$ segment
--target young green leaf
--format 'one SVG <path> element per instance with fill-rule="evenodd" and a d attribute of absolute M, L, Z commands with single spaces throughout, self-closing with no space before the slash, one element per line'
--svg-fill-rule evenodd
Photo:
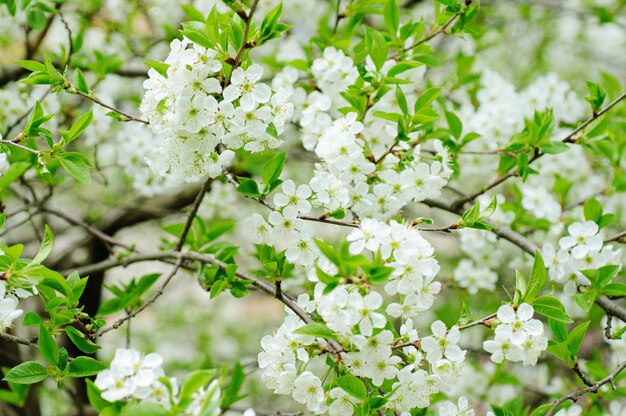
<path fill-rule="evenodd" d="M 33 361 L 28 361 L 20 364 L 9 371 L 3 379 L 5 381 L 18 384 L 31 384 L 39 382 L 47 378 L 48 375 L 46 369 L 40 363 Z"/>
<path fill-rule="evenodd" d="M 536 298 L 532 301 L 532 305 L 536 313 L 542 314 L 543 315 L 554 320 L 566 323 L 570 323 L 574 321 L 567 314 L 563 305 L 557 298 L 550 296 L 544 296 Z"/>
<path fill-rule="evenodd" d="M 68 375 L 71 377 L 86 377 L 91 376 L 96 374 L 106 367 L 100 362 L 92 358 L 84 356 L 80 356 L 72 360 L 69 364 L 69 370 Z"/>
<path fill-rule="evenodd" d="M 365 42 L 368 53 L 372 60 L 375 66 L 377 71 L 380 71 L 387 57 L 388 53 L 388 47 L 385 39 L 382 34 L 369 26 L 365 26 Z"/>
<path fill-rule="evenodd" d="M 330 339 L 334 340 L 338 339 L 334 332 L 323 324 L 319 323 L 310 323 L 299 328 L 293 331 L 294 334 L 307 335 L 315 337 Z"/>
<path fill-rule="evenodd" d="M 284 167 L 286 154 L 283 152 L 278 154 L 272 158 L 264 165 L 262 173 L 262 179 L 264 184 L 268 185 L 277 180 L 280 176 Z"/>
<path fill-rule="evenodd" d="M 523 297 L 523 300 L 527 302 L 531 302 L 541 290 L 546 282 L 547 274 L 546 268 L 541 254 L 537 251 L 535 255 L 534 263 L 532 269 L 526 292 Z"/>
<path fill-rule="evenodd" d="M 56 366 L 59 360 L 59 349 L 54 339 L 50 333 L 42 322 L 40 326 L 38 337 L 38 344 L 43 358 L 52 366 Z"/>
<path fill-rule="evenodd" d="M 35 257 L 32 261 L 33 264 L 40 264 L 48 257 L 52 250 L 54 245 L 54 237 L 50 229 L 46 223 L 44 234 L 44 238 L 41 245 L 39 250 Z"/>
<path fill-rule="evenodd" d="M 92 354 L 103 347 L 94 343 L 90 340 L 85 337 L 79 330 L 71 326 L 65 327 L 65 331 L 68 336 L 73 343 L 82 351 L 88 354 Z"/>
<path fill-rule="evenodd" d="M 398 0 L 388 0 L 384 7 L 383 14 L 384 12 L 384 18 L 387 29 L 391 34 L 395 36 L 398 30 L 400 19 L 400 10 Z"/>
<path fill-rule="evenodd" d="M 343 390 L 363 402 L 367 397 L 367 390 L 365 385 L 362 380 L 352 375 L 345 375 L 334 380 L 335 384 L 343 389 Z"/>
<path fill-rule="evenodd" d="M 74 177 L 78 182 L 85 184 L 91 184 L 91 179 L 89 169 L 91 165 L 88 159 L 80 153 L 76 152 L 66 152 L 61 155 L 60 162 L 64 169 Z"/>

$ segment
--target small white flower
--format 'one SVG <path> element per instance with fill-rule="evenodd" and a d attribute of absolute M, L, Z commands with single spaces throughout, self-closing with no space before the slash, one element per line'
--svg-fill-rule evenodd
<path fill-rule="evenodd" d="M 462 362 L 465 357 L 465 352 L 457 345 L 460 340 L 460 332 L 457 326 L 453 326 L 448 332 L 445 325 L 442 321 L 435 321 L 431 326 L 432 336 L 424 338 L 421 343 L 421 347 L 426 353 L 426 358 L 428 362 L 433 363 L 437 362 L 444 356 L 451 361 L 458 362 Z"/>
<path fill-rule="evenodd" d="M 568 228 L 569 236 L 564 237 L 559 240 L 560 247 L 564 249 L 571 249 L 571 253 L 574 258 L 580 259 L 587 255 L 590 251 L 593 252 L 599 251 L 602 247 L 603 242 L 602 238 L 598 233 L 599 229 L 597 224 L 592 221 L 586 221 L 584 222 L 571 224 Z"/>
<path fill-rule="evenodd" d="M 311 190 L 309 186 L 304 183 L 296 188 L 295 183 L 291 180 L 287 180 L 281 184 L 282 193 L 275 194 L 274 199 L 274 203 L 277 207 L 294 206 L 300 213 L 305 214 L 309 212 L 311 208 L 311 205 L 308 199 L 311 195 Z"/>
<path fill-rule="evenodd" d="M 543 334 L 543 324 L 538 319 L 532 319 L 534 311 L 531 305 L 524 303 L 518 307 L 517 312 L 510 305 L 502 305 L 497 312 L 497 318 L 503 323 L 496 328 L 495 333 L 507 333 L 514 344 L 519 345 L 523 344 L 529 336 L 537 336 Z"/>

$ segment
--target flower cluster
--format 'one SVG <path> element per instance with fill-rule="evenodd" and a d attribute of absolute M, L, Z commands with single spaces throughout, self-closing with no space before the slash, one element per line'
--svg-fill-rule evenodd
<path fill-rule="evenodd" d="M 388 224 L 379 221 L 367 219 L 362 222 L 358 230 L 353 231 L 348 237 L 350 243 L 350 251 L 354 254 L 359 254 L 366 249 L 374 253 L 378 252 L 388 265 L 394 269 L 385 290 L 389 295 L 400 297 L 402 303 L 390 303 L 385 311 L 392 317 L 414 317 L 419 313 L 429 310 L 441 288 L 441 284 L 434 279 L 440 269 L 438 262 L 433 256 L 435 251 L 432 246 L 420 233 L 404 224 L 392 221 Z"/>
<path fill-rule="evenodd" d="M 370 381 L 375 386 L 382 386 L 387 379 L 393 381 L 393 392 L 386 406 L 397 411 L 408 411 L 413 408 L 428 406 L 432 395 L 455 383 L 465 358 L 465 353 L 458 345 L 461 333 L 455 326 L 448 330 L 443 322 L 437 321 L 432 326 L 432 336 L 423 338 L 417 347 L 418 335 L 411 318 L 430 309 L 441 286 L 434 279 L 440 268 L 433 256 L 433 248 L 416 230 L 394 221 L 388 223 L 366 218 L 358 228 L 348 235 L 349 251 L 352 255 L 362 255 L 367 251 L 393 270 L 384 288 L 386 293 L 400 298 L 400 302 L 392 302 L 383 310 L 383 296 L 374 290 L 364 291 L 354 284 L 340 284 L 329 292 L 325 283 L 316 283 L 313 300 L 303 295 L 297 300 L 300 307 L 308 313 L 317 312 L 326 327 L 336 333 L 339 344 L 296 333 L 293 333 L 305 324 L 291 312 L 275 334 L 263 338 L 259 362 L 264 382 L 278 394 L 288 394 L 316 414 L 327 411 L 332 415 L 353 413 L 353 399 L 340 388 L 325 390 L 321 379 L 311 370 L 300 372 L 298 362 L 307 363 L 307 367 L 315 368 L 310 362 L 319 360 L 319 348 L 330 351 L 340 345 L 340 359 L 351 374 Z M 322 255 L 317 262 L 317 268 L 330 275 L 335 275 L 338 269 Z M 398 340 L 387 327 L 389 318 L 403 318 Z M 406 364 L 395 351 L 400 348 L 411 361 Z M 316 268 L 309 267 L 309 278 L 315 282 Z M 292 199 L 281 195 L 274 203 L 281 204 Z M 424 355 L 429 366 L 423 369 L 420 363 Z M 295 196 L 297 187 L 289 193 Z M 298 198 L 293 197 L 294 206 Z"/>
<path fill-rule="evenodd" d="M 144 402 L 154 402 L 168 410 L 179 402 L 180 390 L 178 380 L 174 378 L 164 379 L 165 374 L 162 368 L 163 359 L 158 353 L 150 353 L 144 356 L 136 350 L 119 348 L 116 352 L 109 368 L 98 373 L 94 384 L 101 390 L 101 397 L 110 402 L 125 400 L 134 400 Z M 184 415 L 197 416 L 215 416 L 219 415 L 220 391 L 216 379 L 207 386 L 203 386 L 193 393 L 190 403 L 185 403 Z"/>
<path fill-rule="evenodd" d="M 117 349 L 114 357 L 110 365 L 110 368 L 99 373 L 95 381 L 96 386 L 102 390 L 102 397 L 108 401 L 113 402 L 128 398 L 144 399 L 152 395 L 158 382 L 158 378 L 164 375 L 162 367 L 163 359 L 158 353 L 151 353 L 144 356 L 135 350 L 127 349 Z"/>
<path fill-rule="evenodd" d="M 274 197 L 275 209 L 268 215 L 268 223 L 260 214 L 254 214 L 246 220 L 253 241 L 258 244 L 269 244 L 279 241 L 289 244 L 286 253 L 287 259 L 291 262 L 305 266 L 310 266 L 320 252 L 313 242 L 313 228 L 303 220 L 298 217 L 310 211 L 311 205 L 308 200 L 311 194 L 311 190 L 308 185 L 304 184 L 297 186 L 292 180 L 287 180 L 281 186 L 282 192 L 276 193 Z"/>
<path fill-rule="evenodd" d="M 544 334 L 543 324 L 538 319 L 532 319 L 534 312 L 533 306 L 523 302 L 515 311 L 510 305 L 504 305 L 499 308 L 497 312 L 497 317 L 500 323 L 495 330 L 495 338 L 484 342 L 483 346 L 486 351 L 492 354 L 491 358 L 493 362 L 500 363 L 504 360 L 515 362 L 521 361 L 525 365 L 535 365 L 541 352 L 545 350 L 548 345 L 548 341 Z"/>
<path fill-rule="evenodd" d="M 149 78 L 144 84 L 146 91 L 141 107 L 159 141 L 156 145 L 159 155 L 148 161 L 157 177 L 165 177 L 175 183 L 185 182 L 196 182 L 206 175 L 217 177 L 234 159 L 234 150 L 242 148 L 251 152 L 257 152 L 277 147 L 280 143 L 278 136 L 283 130 L 285 122 L 293 113 L 293 106 L 282 92 L 273 92 L 270 87 L 260 81 L 263 74 L 263 68 L 256 63 L 245 69 L 239 67 L 233 70 L 224 87 L 217 77 L 223 77 L 221 62 L 217 58 L 217 52 L 203 47 L 186 39 L 172 41 L 170 54 L 164 62 L 167 66 L 166 77 L 154 69 L 149 70 Z"/>
<path fill-rule="evenodd" d="M 592 283 L 580 270 L 595 269 L 611 264 L 617 265 L 621 263 L 621 250 L 614 249 L 612 245 L 603 246 L 603 237 L 596 222 L 590 221 L 572 223 L 567 229 L 568 235 L 559 240 L 559 249 L 548 243 L 544 244 L 542 252 L 551 278 L 556 281 L 564 284 L 563 290 L 566 295 L 574 295 L 578 290 L 578 286 L 588 286 Z"/>
<path fill-rule="evenodd" d="M 460 287 L 467 289 L 468 293 L 475 295 L 480 289 L 489 290 L 489 291 L 494 289 L 498 279 L 498 274 L 487 268 L 477 266 L 472 260 L 464 259 L 463 258 L 455 270 L 453 276 L 454 281 L 458 283 Z"/>

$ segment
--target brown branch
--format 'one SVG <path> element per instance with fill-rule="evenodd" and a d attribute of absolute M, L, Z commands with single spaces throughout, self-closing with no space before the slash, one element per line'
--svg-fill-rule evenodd
<path fill-rule="evenodd" d="M 439 35 L 443 33 L 448 33 L 449 28 L 456 20 L 461 14 L 457 13 L 452 16 L 440 29 L 430 33 L 418 41 L 405 48 L 400 52 L 394 55 L 391 59 L 395 59 L 399 58 L 402 52 L 406 52 L 431 40 Z M 471 0 L 470 2 L 467 4 L 471 4 Z"/>
<path fill-rule="evenodd" d="M 484 222 L 494 227 L 491 231 L 498 236 L 507 240 L 520 248 L 532 256 L 541 249 L 539 246 L 522 235 L 507 227 L 497 225 L 489 220 Z M 596 297 L 595 303 L 600 307 L 608 314 L 615 316 L 626 323 L 626 309 L 617 304 L 607 297 L 603 295 Z M 426 200 L 422 202 L 429 206 L 441 209 L 455 214 L 460 215 L 461 210 L 452 206 L 445 202 L 437 200 Z"/>
<path fill-rule="evenodd" d="M 101 101 L 96 95 L 92 93 L 88 93 L 88 94 L 78 90 L 74 85 L 68 82 L 63 88 L 69 93 L 78 95 L 86 99 L 91 101 L 100 106 L 110 110 L 120 115 L 123 121 L 127 122 L 129 121 L 133 121 L 142 123 L 149 126 L 149 122 L 140 118 L 135 117 L 120 110 L 112 106 Z"/>
<path fill-rule="evenodd" d="M 476 321 L 471 322 L 467 324 L 456 327 L 461 331 L 473 327 L 477 326 L 481 326 L 491 327 L 491 322 L 497 315 L 497 313 L 492 313 Z M 421 339 L 417 339 L 417 340 L 400 344 L 394 345 L 390 348 L 395 349 L 399 349 L 412 346 L 418 349 L 420 344 Z"/>
<path fill-rule="evenodd" d="M 133 248 L 124 243 L 123 243 L 104 233 L 98 229 L 80 219 L 74 218 L 68 215 L 61 211 L 54 209 L 46 207 L 41 207 L 41 211 L 51 214 L 60 218 L 70 224 L 78 226 L 84 229 L 89 233 L 101 240 L 105 242 L 114 246 L 122 247 L 129 250 L 133 250 Z"/>
<path fill-rule="evenodd" d="M 212 180 L 210 177 L 205 180 L 196 197 L 192 206 L 190 213 L 188 214 L 186 222 L 183 230 L 175 247 L 175 251 L 180 251 L 184 245 L 188 234 L 192 226 L 194 220 L 204 197 L 210 187 Z"/>
<path fill-rule="evenodd" d="M 604 378 L 591 385 L 568 394 L 554 401 L 553 404 L 545 414 L 545 416 L 550 416 L 554 415 L 558 407 L 563 403 L 569 400 L 576 402 L 578 398 L 588 393 L 597 393 L 600 387 L 606 384 L 611 384 L 614 389 L 616 389 L 615 378 L 618 374 L 626 368 L 626 361 L 624 361 L 612 372 Z"/>
<path fill-rule="evenodd" d="M 93 337 L 99 337 L 106 333 L 119 328 L 123 324 L 136 316 L 152 304 L 163 294 L 165 289 L 181 267 L 183 260 L 182 253 L 180 253 L 176 263 L 170 273 L 169 273 L 160 287 L 149 299 L 138 308 L 118 320 L 111 325 L 100 330 Z"/>
<path fill-rule="evenodd" d="M 4 332 L 0 332 L 0 338 L 2 339 L 10 342 L 28 346 L 31 347 L 38 348 L 37 339 L 38 338 L 33 338 L 29 339 L 21 338 Z"/>
<path fill-rule="evenodd" d="M 604 239 L 604 243 L 615 242 L 624 244 L 625 242 L 626 244 L 626 231 L 625 231 L 618 233 L 618 234 L 608 238 L 605 241 Z"/>
<path fill-rule="evenodd" d="M 584 129 L 594 121 L 607 112 L 620 102 L 626 98 L 626 91 L 602 109 L 587 119 L 569 134 L 560 141 L 563 143 L 576 143 L 576 136 Z M 517 171 L 510 171 L 477 191 L 464 198 L 460 198 L 452 204 L 452 207 L 457 208 L 462 208 L 467 203 L 472 201 L 479 196 L 504 182 L 512 177 L 517 176 Z M 544 153 L 537 151 L 529 161 L 529 165 L 544 155 Z"/>
<path fill-rule="evenodd" d="M 252 18 L 256 10 L 259 0 L 254 0 L 250 8 L 250 12 L 242 17 L 244 20 L 244 28 L 241 45 L 235 57 L 233 62 L 231 71 L 224 87 L 230 84 L 231 77 L 234 70 L 240 66 L 243 55 L 245 50 L 248 46 L 248 39 Z"/>

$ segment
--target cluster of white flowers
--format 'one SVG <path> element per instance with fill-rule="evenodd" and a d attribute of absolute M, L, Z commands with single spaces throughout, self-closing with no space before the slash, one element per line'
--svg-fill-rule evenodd
<path fill-rule="evenodd" d="M 297 302 L 306 313 L 317 312 L 326 326 L 336 334 L 343 348 L 339 356 L 351 374 L 371 381 L 374 386 L 381 386 L 385 380 L 394 380 L 393 390 L 386 407 L 403 412 L 416 407 L 429 406 L 431 396 L 455 383 L 463 366 L 465 353 L 458 345 L 461 333 L 457 327 L 446 329 L 444 322 L 438 321 L 432 325 L 432 335 L 419 340 L 412 318 L 430 309 L 442 285 L 434 279 L 440 266 L 433 256 L 433 248 L 415 229 L 393 221 L 388 224 L 367 218 L 348 237 L 350 254 L 357 255 L 369 251 L 373 257 L 381 258 L 393 271 L 384 289 L 387 294 L 400 297 L 401 303 L 392 302 L 383 311 L 383 296 L 374 290 L 364 293 L 354 284 L 340 284 L 328 293 L 325 284 L 318 282 L 315 287 L 313 301 L 303 294 Z M 317 415 L 326 411 L 332 415 L 351 414 L 353 410 L 353 399 L 338 387 L 325 392 L 320 378 L 311 371 L 298 372 L 298 361 L 305 363 L 318 358 L 309 356 L 311 348 L 331 349 L 333 345 L 309 336 L 294 334 L 304 323 L 292 313 L 288 313 L 284 322 L 274 335 L 264 337 L 262 341 L 263 352 L 259 353 L 259 364 L 264 382 L 278 394 L 288 394 Z M 401 317 L 403 323 L 399 332 L 400 338 L 394 340 L 394 334 L 386 328 L 389 318 Z M 316 266 L 332 276 L 337 273 L 337 267 L 321 255 Z M 400 347 L 411 361 L 401 366 L 402 359 L 393 351 L 398 343 L 407 343 Z M 314 280 L 315 267 L 309 267 L 309 279 Z M 290 198 L 279 196 L 275 202 L 279 205 Z M 430 366 L 421 369 L 423 355 Z"/>
<path fill-rule="evenodd" d="M 524 124 L 524 119 L 531 116 L 535 110 L 540 111 L 550 108 L 554 110 L 555 121 L 575 122 L 585 114 L 586 105 L 569 86 L 566 82 L 559 80 L 557 76 L 552 74 L 539 78 L 522 91 L 517 91 L 514 85 L 492 70 L 486 69 L 482 72 L 481 87 L 476 94 L 476 99 L 481 105 L 477 107 L 468 97 L 463 97 L 463 104 L 458 114 L 466 130 L 481 134 L 482 138 L 472 142 L 468 147 L 474 150 L 494 150 L 506 144 L 511 136 L 521 130 Z"/>
<path fill-rule="evenodd" d="M 360 225 L 359 229 L 352 232 L 348 237 L 351 253 L 358 254 L 366 249 L 374 253 L 378 252 L 389 267 L 394 269 L 389 281 L 385 286 L 385 290 L 390 296 L 398 295 L 401 299 L 401 303 L 390 303 L 385 311 L 392 317 L 414 317 L 421 312 L 429 310 L 441 288 L 441 284 L 434 279 L 441 267 L 433 256 L 435 251 L 432 246 L 419 232 L 404 224 L 392 221 L 388 224 L 377 220 L 366 219 Z"/>
<path fill-rule="evenodd" d="M 396 214 L 409 202 L 417 202 L 439 196 L 452 172 L 446 163 L 435 161 L 429 164 L 420 156 L 419 145 L 414 151 L 412 160 L 401 163 L 401 160 L 392 154 L 388 154 L 381 160 L 366 157 L 366 153 L 372 154 L 366 141 L 360 135 L 365 125 L 356 119 L 357 113 L 349 113 L 345 116 L 340 117 L 323 129 L 314 147 L 315 152 L 322 162 L 317 164 L 315 173 L 310 182 L 316 204 L 330 212 L 340 209 L 349 210 L 360 218 L 386 219 Z M 440 142 L 434 142 L 439 155 L 447 154 Z M 320 117 L 321 112 L 311 121 L 314 123 L 320 120 L 330 121 L 330 117 Z M 308 111 L 315 106 L 309 106 L 303 113 L 303 123 L 309 115 Z M 315 94 L 317 103 L 324 103 L 323 95 Z"/>
<path fill-rule="evenodd" d="M 469 404 L 467 398 L 463 397 L 460 397 L 457 404 L 450 402 L 445 402 L 439 409 L 439 416 L 474 416 L 475 414 L 474 410 Z M 490 412 L 489 411 L 487 416 L 494 413 Z"/>
<path fill-rule="evenodd" d="M 95 381 L 96 386 L 102 390 L 102 398 L 108 401 L 113 402 L 127 398 L 144 399 L 152 395 L 158 382 L 158 378 L 165 375 L 161 367 L 163 360 L 159 354 L 155 353 L 151 353 L 144 356 L 135 350 L 129 349 L 117 349 L 109 369 L 101 371 L 98 375 Z"/>
<path fill-rule="evenodd" d="M 504 305 L 499 308 L 497 312 L 497 317 L 500 322 L 495 330 L 495 336 L 493 340 L 488 340 L 483 343 L 484 350 L 492 354 L 491 358 L 495 363 L 500 363 L 504 360 L 515 362 L 521 361 L 525 365 L 535 365 L 541 352 L 545 350 L 548 345 L 548 341 L 544 334 L 543 324 L 538 320 L 533 318 L 534 310 L 532 306 L 526 303 L 522 303 L 515 311 L 510 305 Z"/>
<path fill-rule="evenodd" d="M 222 173 L 223 169 L 231 164 L 234 158 L 234 150 L 242 148 L 251 152 L 257 152 L 277 147 L 281 143 L 277 136 L 283 131 L 285 122 L 293 113 L 293 106 L 282 92 L 273 92 L 270 87 L 260 81 L 264 69 L 256 63 L 246 69 L 236 68 L 232 73 L 224 89 L 217 76 L 222 74 L 222 63 L 217 59 L 217 52 L 203 47 L 186 39 L 172 41 L 170 54 L 164 62 L 168 65 L 166 78 L 153 68 L 149 72 L 149 78 L 144 84 L 146 91 L 141 107 L 158 139 L 154 145 L 160 155 L 148 161 L 154 173 L 175 183 L 199 181 L 204 176 L 216 177 Z"/>
<path fill-rule="evenodd" d="M 310 266 L 320 252 L 313 241 L 313 228 L 298 216 L 310 212 L 311 206 L 308 200 L 311 194 L 311 190 L 308 185 L 304 184 L 297 186 L 292 180 L 287 180 L 281 186 L 281 192 L 275 194 L 274 201 L 276 208 L 268 216 L 269 224 L 260 214 L 254 214 L 246 220 L 253 242 L 260 244 L 272 244 L 278 242 L 289 244 L 286 253 L 287 259 L 291 262 L 305 266 Z"/>
<path fill-rule="evenodd" d="M 340 96 L 340 92 L 344 91 L 350 84 L 351 86 L 359 75 L 352 59 L 343 52 L 333 47 L 329 47 L 324 49 L 321 57 L 314 60 L 311 70 L 317 82 L 317 85 L 323 93 L 327 95 L 335 101 L 343 101 Z"/>
<path fill-rule="evenodd" d="M 494 290 L 499 276 L 489 268 L 477 266 L 472 260 L 466 259 L 462 259 L 453 273 L 453 280 L 458 283 L 460 287 L 467 289 L 468 293 L 474 295 L 481 289 L 487 290 L 489 291 Z"/>
<path fill-rule="evenodd" d="M 578 290 L 578 286 L 588 286 L 592 283 L 580 270 L 595 269 L 611 264 L 616 265 L 621 264 L 621 250 L 614 249 L 612 245 L 603 245 L 603 236 L 597 224 L 593 221 L 575 222 L 567 227 L 568 235 L 560 239 L 558 251 L 552 244 L 547 243 L 543 245 L 542 253 L 546 264 L 549 268 L 549 274 L 552 279 L 565 285 L 563 289 L 566 295 L 574 295 Z"/>
<path fill-rule="evenodd" d="M 119 348 L 116 352 L 109 368 L 98 373 L 94 384 L 101 390 L 101 397 L 110 402 L 114 402 L 122 400 L 136 400 L 144 402 L 155 402 L 169 410 L 173 404 L 178 403 L 179 385 L 177 378 L 168 378 L 168 386 L 159 379 L 165 376 L 162 366 L 163 359 L 158 353 L 150 353 L 144 356 L 136 350 Z M 203 386 L 193 393 L 191 402 L 186 408 L 183 414 L 193 416 L 217 416 L 220 412 L 219 406 L 220 402 L 220 390 L 216 379 L 207 386 Z"/>
<path fill-rule="evenodd" d="M 542 177 L 532 177 L 529 181 L 518 186 L 522 195 L 522 207 L 535 217 L 548 220 L 552 222 L 558 222 L 562 213 L 562 207 L 546 185 L 546 180 Z"/>

